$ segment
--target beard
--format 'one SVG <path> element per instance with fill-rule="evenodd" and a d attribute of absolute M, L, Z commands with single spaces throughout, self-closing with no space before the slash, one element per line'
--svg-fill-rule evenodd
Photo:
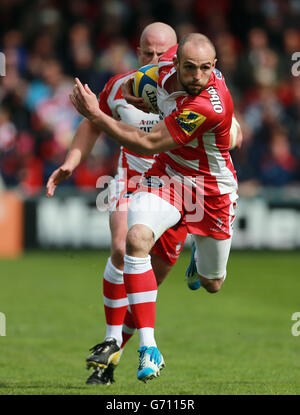
<path fill-rule="evenodd" d="M 206 87 L 199 84 L 200 83 L 195 83 L 191 82 L 187 83 L 182 80 L 181 77 L 179 70 L 177 70 L 178 72 L 178 79 L 183 88 L 189 95 L 196 96 L 200 94 L 200 93 Z"/>
<path fill-rule="evenodd" d="M 185 91 L 190 95 L 196 96 L 200 94 L 200 93 L 203 89 L 202 87 L 193 85 L 185 84 L 187 85 L 183 85 Z"/>

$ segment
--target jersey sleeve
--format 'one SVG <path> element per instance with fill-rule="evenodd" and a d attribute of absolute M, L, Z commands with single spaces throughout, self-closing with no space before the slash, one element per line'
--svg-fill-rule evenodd
<path fill-rule="evenodd" d="M 177 144 L 184 145 L 207 132 L 218 125 L 222 121 L 222 117 L 211 109 L 205 99 L 198 97 L 194 97 L 185 101 L 183 106 L 169 115 L 164 120 L 167 128 L 174 140 Z"/>
<path fill-rule="evenodd" d="M 108 89 L 108 85 L 106 84 L 104 88 L 101 93 L 100 93 L 98 98 L 99 106 L 100 110 L 104 112 L 106 114 L 110 116 L 113 116 L 112 112 L 107 102 L 109 93 Z"/>
<path fill-rule="evenodd" d="M 122 94 L 122 83 L 134 74 L 137 70 L 133 70 L 124 74 L 113 76 L 106 84 L 103 90 L 99 95 L 99 108 L 108 115 L 113 117 L 117 119 L 119 118 L 118 109 L 117 111 L 118 106 L 122 105 L 124 106 L 128 105 Z"/>
<path fill-rule="evenodd" d="M 158 65 L 158 75 L 159 73 L 158 82 L 158 86 L 161 87 L 163 86 L 163 81 L 164 79 L 170 72 L 174 67 L 173 62 L 173 58 L 176 54 L 178 45 L 176 45 L 172 47 L 159 58 Z"/>

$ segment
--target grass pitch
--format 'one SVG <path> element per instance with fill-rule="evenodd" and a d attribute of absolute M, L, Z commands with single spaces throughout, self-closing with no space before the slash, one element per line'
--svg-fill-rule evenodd
<path fill-rule="evenodd" d="M 116 383 L 109 386 L 96 386 L 84 385 L 90 373 L 85 368 L 85 359 L 89 352 L 89 348 L 103 339 L 105 328 L 102 295 L 102 275 L 108 252 L 31 252 L 16 260 L 0 260 L 0 311 L 6 315 L 6 336 L 0 337 L 0 395 L 169 395 L 300 394 L 300 337 L 292 336 L 292 314 L 300 311 L 300 276 L 300 253 L 232 252 L 229 262 L 227 279 L 221 291 L 216 294 L 209 294 L 202 288 L 194 293 L 185 286 L 184 275 L 191 254 L 187 251 L 182 254 L 178 263 L 159 290 L 157 307 L 156 330 L 156 339 L 166 361 L 166 367 L 159 378 L 145 384 L 136 380 L 138 360 L 138 335 L 134 336 L 127 345 L 115 374 Z"/>

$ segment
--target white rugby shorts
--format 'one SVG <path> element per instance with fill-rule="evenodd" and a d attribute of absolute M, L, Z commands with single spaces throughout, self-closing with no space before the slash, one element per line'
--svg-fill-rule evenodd
<path fill-rule="evenodd" d="M 150 228 L 153 233 L 156 242 L 164 232 L 169 228 L 175 225 L 181 220 L 181 212 L 174 206 L 155 194 L 144 192 L 138 192 L 133 195 L 131 201 L 128 212 L 128 229 L 137 224 L 142 224 Z M 226 269 L 230 251 L 232 237 L 225 239 L 216 239 L 211 237 L 199 235 L 192 235 L 196 245 L 196 263 L 198 274 L 207 279 L 219 279 L 226 276 Z"/>

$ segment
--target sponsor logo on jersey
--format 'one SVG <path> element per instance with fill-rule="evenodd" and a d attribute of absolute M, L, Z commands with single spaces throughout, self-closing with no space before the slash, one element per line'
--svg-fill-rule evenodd
<path fill-rule="evenodd" d="M 140 121 L 139 125 L 139 129 L 140 129 L 148 133 L 150 132 L 154 125 L 156 125 L 158 122 L 158 120 L 144 120 L 144 119 Z"/>
<path fill-rule="evenodd" d="M 209 229 L 212 231 L 217 232 L 225 232 L 224 225 L 222 219 L 219 217 L 218 216 L 216 223 L 215 222 L 216 226 L 217 227 L 213 227 Z"/>
<path fill-rule="evenodd" d="M 144 125 L 142 126 L 147 125 L 147 126 L 149 125 L 153 126 L 159 122 L 156 120 L 146 120 L 142 119 L 140 122 L 140 125 Z"/>
<path fill-rule="evenodd" d="M 215 75 L 218 79 L 222 79 L 222 74 L 219 70 L 215 68 L 214 71 Z"/>
<path fill-rule="evenodd" d="M 211 86 L 205 90 L 211 95 L 210 100 L 211 103 L 215 112 L 217 113 L 221 113 L 223 110 L 223 108 L 221 104 L 221 101 L 214 87 Z"/>
<path fill-rule="evenodd" d="M 203 115 L 187 109 L 183 109 L 182 111 L 175 119 L 179 125 L 182 130 L 190 136 L 194 133 L 197 129 L 206 119 L 207 118 Z"/>

